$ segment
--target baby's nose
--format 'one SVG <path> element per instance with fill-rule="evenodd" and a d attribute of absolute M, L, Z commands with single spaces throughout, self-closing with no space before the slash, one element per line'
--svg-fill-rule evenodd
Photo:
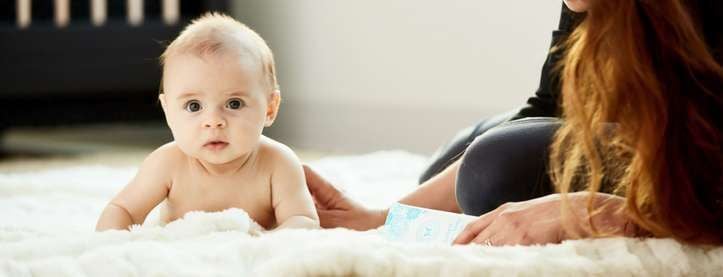
<path fill-rule="evenodd" d="M 226 124 L 224 123 L 226 122 L 216 122 L 218 123 L 213 124 L 215 123 L 208 123 L 204 126 L 208 128 L 215 127 L 220 128 L 224 128 Z"/>
<path fill-rule="evenodd" d="M 208 128 L 225 128 L 226 126 L 226 120 L 221 117 L 211 117 L 213 118 L 209 118 L 204 124 L 205 127 Z"/>

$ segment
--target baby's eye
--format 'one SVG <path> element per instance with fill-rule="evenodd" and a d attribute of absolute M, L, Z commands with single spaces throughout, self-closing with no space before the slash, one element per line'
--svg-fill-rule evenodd
<path fill-rule="evenodd" d="M 184 109 L 187 111 L 192 112 L 196 112 L 202 109 L 202 107 L 199 101 L 197 100 L 190 100 L 184 104 Z"/>
<path fill-rule="evenodd" d="M 230 109 L 239 109 L 245 106 L 245 102 L 242 100 L 237 98 L 233 98 L 233 99 L 228 100 L 226 104 L 226 107 Z"/>

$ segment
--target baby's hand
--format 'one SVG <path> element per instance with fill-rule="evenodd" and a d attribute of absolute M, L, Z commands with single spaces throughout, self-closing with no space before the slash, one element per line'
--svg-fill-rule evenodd
<path fill-rule="evenodd" d="M 112 199 L 101 215 L 96 226 L 96 230 L 99 231 L 110 229 L 127 229 L 133 224 L 142 224 L 149 212 L 157 205 L 165 199 L 168 194 L 170 181 L 170 174 L 171 170 L 180 159 L 176 156 L 180 151 L 171 144 L 167 144 L 152 152 L 142 163 L 137 173 L 127 186 Z"/>
<path fill-rule="evenodd" d="M 276 230 L 283 229 L 319 229 L 319 220 L 311 218 L 307 216 L 292 216 L 288 218 L 277 227 Z"/>
<path fill-rule="evenodd" d="M 287 228 L 310 228 L 315 229 L 319 228 L 319 220 L 312 197 L 306 185 L 303 169 L 301 163 L 291 149 L 281 144 L 274 156 L 275 166 L 272 178 L 272 205 L 274 209 L 274 213 L 278 223 L 278 229 Z"/>
<path fill-rule="evenodd" d="M 106 206 L 101 215 L 97 223 L 96 227 L 96 231 L 103 231 L 113 229 L 128 229 L 133 223 L 132 217 L 126 208 L 125 208 L 112 202 Z"/>

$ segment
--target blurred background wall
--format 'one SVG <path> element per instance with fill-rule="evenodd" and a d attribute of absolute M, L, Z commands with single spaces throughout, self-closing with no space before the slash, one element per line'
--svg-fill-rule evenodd
<path fill-rule="evenodd" d="M 32 150 L 44 147 L 53 151 L 72 149 L 105 149 L 107 145 L 137 145 L 145 149 L 157 146 L 171 139 L 156 100 L 160 71 L 156 59 L 163 49 L 161 42 L 170 40 L 193 18 L 204 12 L 217 11 L 228 13 L 250 26 L 266 39 L 275 54 L 283 98 L 279 119 L 266 134 L 297 149 L 333 153 L 360 153 L 379 150 L 400 149 L 428 155 L 453 136 L 456 131 L 491 115 L 519 107 L 534 93 L 550 39 L 559 17 L 560 1 L 378 0 L 350 1 L 328 0 L 49 0 L 8 0 L 0 2 L 0 108 L 0 155 L 9 148 Z M 168 20 L 168 7 L 175 9 L 175 20 Z M 31 10 L 31 14 L 19 16 L 21 7 Z M 97 10 L 103 11 L 102 21 L 95 18 Z"/>
<path fill-rule="evenodd" d="M 297 147 L 359 152 L 383 149 L 403 149 L 428 155 L 453 135 L 455 131 L 493 114 L 506 111 L 522 105 L 534 92 L 539 79 L 539 70 L 545 58 L 552 31 L 557 25 L 561 3 L 557 1 L 485 1 L 451 0 L 441 1 L 387 0 L 343 1 L 332 0 L 296 1 L 275 0 L 257 1 L 232 1 L 230 8 L 234 16 L 261 34 L 275 53 L 284 102 L 277 123 L 268 131 L 270 135 Z"/>

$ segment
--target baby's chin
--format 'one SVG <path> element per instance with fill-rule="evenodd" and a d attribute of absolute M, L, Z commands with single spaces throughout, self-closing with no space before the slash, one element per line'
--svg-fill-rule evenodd
<path fill-rule="evenodd" d="M 229 163 L 234 161 L 242 157 L 243 155 L 236 153 L 224 153 L 223 151 L 219 152 L 213 152 L 202 149 L 198 151 L 188 151 L 182 149 L 185 155 L 194 159 L 210 164 L 217 165 L 221 165 Z"/>
<path fill-rule="evenodd" d="M 246 147 L 246 145 L 238 144 L 229 144 L 220 148 L 208 147 L 196 145 L 178 144 L 179 148 L 186 156 L 202 162 L 214 165 L 222 165 L 238 161 L 240 159 L 246 159 L 253 150 L 253 147 Z"/>
<path fill-rule="evenodd" d="M 226 153 L 205 153 L 197 156 L 196 158 L 210 164 L 217 165 L 221 165 L 230 163 L 237 160 L 237 159 L 241 158 L 242 155 L 234 155 Z"/>

